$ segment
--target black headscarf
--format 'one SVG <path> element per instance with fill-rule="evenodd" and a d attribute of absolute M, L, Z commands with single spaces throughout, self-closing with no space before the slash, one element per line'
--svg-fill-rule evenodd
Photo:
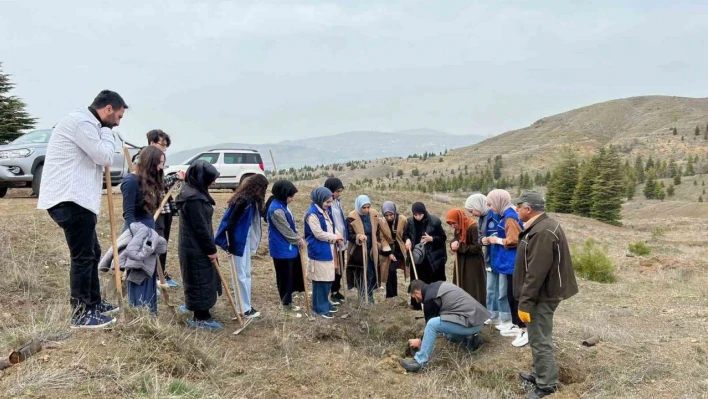
<path fill-rule="evenodd" d="M 191 164 L 189 168 L 187 169 L 185 177 L 185 182 L 187 186 L 190 186 L 209 201 L 213 206 L 215 202 L 209 193 L 208 187 L 218 178 L 220 174 L 215 167 L 206 161 L 200 159 Z"/>
<path fill-rule="evenodd" d="M 294 196 L 298 191 L 295 185 L 291 182 L 287 180 L 279 180 L 274 183 L 271 190 L 272 194 L 265 203 L 263 215 L 264 220 L 267 222 L 267 217 L 268 211 L 273 200 L 276 199 L 281 202 L 286 203 L 288 197 Z"/>
<path fill-rule="evenodd" d="M 325 181 L 324 186 L 325 187 L 329 189 L 332 193 L 334 193 L 341 188 L 342 188 L 343 190 L 344 186 L 342 182 L 339 178 L 334 177 L 330 177 Z"/>

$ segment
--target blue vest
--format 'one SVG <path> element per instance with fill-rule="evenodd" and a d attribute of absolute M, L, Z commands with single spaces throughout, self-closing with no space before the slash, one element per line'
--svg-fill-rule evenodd
<path fill-rule="evenodd" d="M 305 215 L 305 238 L 308 244 L 308 257 L 313 260 L 322 261 L 330 261 L 334 260 L 330 242 L 317 240 L 314 235 L 307 222 L 307 220 L 310 214 L 316 215 L 319 220 L 322 230 L 327 232 L 327 227 L 325 217 L 319 211 L 316 205 L 312 204 Z"/>
<path fill-rule="evenodd" d="M 513 274 L 517 249 L 516 247 L 507 249 L 503 245 L 491 244 L 493 248 L 491 258 L 491 265 L 494 272 L 507 275 Z M 496 232 L 498 238 L 506 238 L 506 231 L 505 233 L 506 221 L 511 218 L 516 221 L 523 230 L 523 224 L 518 217 L 516 211 L 511 208 L 507 208 L 504 212 L 500 221 L 496 222 L 496 230 L 490 230 L 489 233 Z"/>
<path fill-rule="evenodd" d="M 343 231 L 337 231 L 334 221 L 333 212 L 333 207 L 331 206 L 326 210 L 335 229 L 335 233 L 340 233 L 346 243 L 348 240 L 348 222 L 341 205 L 340 199 L 336 199 L 332 201 L 336 201 L 339 206 L 339 212 L 341 215 L 344 225 Z"/>
<path fill-rule="evenodd" d="M 267 210 L 269 251 L 271 258 L 282 259 L 289 259 L 296 258 L 299 254 L 297 245 L 294 245 L 287 241 L 287 240 L 274 225 L 271 218 L 273 213 L 277 210 L 282 210 L 285 214 L 287 220 L 291 229 L 297 233 L 295 222 L 291 214 L 287 209 L 287 205 L 275 199 L 271 203 L 269 209 Z"/>
<path fill-rule="evenodd" d="M 224 250 L 230 252 L 234 255 L 239 257 L 243 256 L 245 248 L 248 242 L 249 231 L 255 210 L 255 206 L 250 202 L 244 210 L 237 223 L 234 231 L 227 232 L 226 229 L 230 216 L 234 209 L 234 206 L 229 206 L 223 216 L 214 239 L 215 244 Z M 229 242 L 234 251 L 231 252 L 227 242 L 227 233 Z"/>

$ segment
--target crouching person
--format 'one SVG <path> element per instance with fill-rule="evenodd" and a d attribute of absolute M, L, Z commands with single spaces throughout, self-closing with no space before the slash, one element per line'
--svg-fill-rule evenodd
<path fill-rule="evenodd" d="M 223 327 L 211 318 L 210 309 L 216 304 L 217 296 L 221 294 L 221 281 L 212 263 L 217 257 L 217 249 L 215 244 L 212 220 L 215 202 L 209 193 L 208 189 L 216 180 L 219 174 L 215 167 L 203 160 L 196 160 L 186 171 L 185 184 L 176 201 L 180 212 L 179 243 L 179 258 L 184 290 L 186 309 L 194 312 L 194 318 L 187 322 L 188 326 L 195 328 L 208 329 L 219 329 Z"/>
<path fill-rule="evenodd" d="M 485 308 L 462 289 L 449 282 L 438 282 L 427 284 L 420 280 L 413 280 L 410 285 L 410 294 L 412 299 L 422 304 L 426 323 L 423 339 L 409 339 L 409 345 L 413 348 L 418 350 L 412 360 L 405 359 L 400 361 L 401 366 L 406 370 L 412 372 L 418 372 L 427 364 L 433 352 L 437 336 L 441 332 L 450 342 L 465 343 L 472 352 L 478 350 L 483 343 L 479 335 L 485 322 L 491 314 Z"/>

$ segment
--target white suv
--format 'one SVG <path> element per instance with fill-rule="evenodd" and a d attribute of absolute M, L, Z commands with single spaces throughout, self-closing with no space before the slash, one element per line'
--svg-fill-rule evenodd
<path fill-rule="evenodd" d="M 165 174 L 173 173 L 179 171 L 186 171 L 191 163 L 199 159 L 204 160 L 215 166 L 220 173 L 219 177 L 216 181 L 214 188 L 221 189 L 234 189 L 246 178 L 252 175 L 257 174 L 265 175 L 264 170 L 264 165 L 261 156 L 256 150 L 248 149 L 213 149 L 198 154 L 181 164 L 166 167 Z"/>

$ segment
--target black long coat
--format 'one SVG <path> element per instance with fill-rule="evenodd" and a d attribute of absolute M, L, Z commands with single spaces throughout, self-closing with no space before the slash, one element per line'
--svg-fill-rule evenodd
<path fill-rule="evenodd" d="M 447 260 L 446 239 L 446 235 L 443 229 L 441 221 L 438 217 L 427 213 L 421 222 L 416 222 L 412 216 L 408 218 L 407 229 L 404 235 L 404 240 L 410 239 L 413 246 L 419 243 L 424 232 L 433 238 L 432 242 L 425 244 L 425 259 L 420 266 L 416 264 L 419 279 L 429 284 L 438 281 L 446 281 L 445 266 Z"/>
<path fill-rule="evenodd" d="M 207 310 L 215 306 L 217 295 L 221 295 L 221 281 L 215 269 L 208 256 L 217 252 L 214 242 L 214 236 L 212 220 L 214 210 L 210 198 L 187 183 L 178 197 L 177 204 L 180 210 L 179 245 L 179 257 L 185 295 L 185 303 L 188 310 Z"/>

